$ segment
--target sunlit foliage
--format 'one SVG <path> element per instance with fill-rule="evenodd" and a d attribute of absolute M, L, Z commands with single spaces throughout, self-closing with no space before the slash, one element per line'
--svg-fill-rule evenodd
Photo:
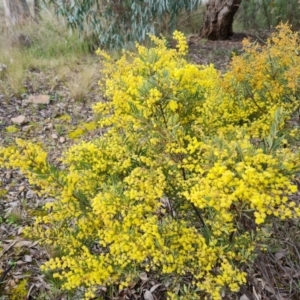
<path fill-rule="evenodd" d="M 151 37 L 156 46 L 149 49 L 137 44 L 137 53 L 124 52 L 123 57 L 116 62 L 104 52 L 98 51 L 105 64 L 105 78 L 100 84 L 108 101 L 95 104 L 93 108 L 101 127 L 107 127 L 104 136 L 72 146 L 61 158 L 63 166 L 60 170 L 47 162 L 47 154 L 41 146 L 27 141 L 17 140 L 17 145 L 0 149 L 0 163 L 7 167 L 20 168 L 33 184 L 40 187 L 37 193 L 50 195 L 57 200 L 44 206 L 49 213 L 36 219 L 34 227 L 29 230 L 31 235 L 60 250 L 61 255 L 51 259 L 43 266 L 43 270 L 51 270 L 62 280 L 64 289 L 86 288 L 86 298 L 94 297 L 97 285 L 126 287 L 139 276 L 140 272 L 150 271 L 158 276 L 173 276 L 167 292 L 170 299 L 179 299 L 177 283 L 184 284 L 183 278 L 187 275 L 191 276 L 192 295 L 204 295 L 219 300 L 224 289 L 235 291 L 247 281 L 244 266 L 252 261 L 263 237 L 262 227 L 273 218 L 286 219 L 300 217 L 300 207 L 289 197 L 298 190 L 292 180 L 299 169 L 299 156 L 297 147 L 285 147 L 288 137 L 295 134 L 295 130 L 286 126 L 286 122 L 299 106 L 299 79 L 300 65 L 298 36 L 283 24 L 264 47 L 245 41 L 245 55 L 234 58 L 226 74 L 222 75 L 212 66 L 196 66 L 186 61 L 187 45 L 184 36 L 178 32 L 173 33 L 177 43 L 176 49 L 167 49 L 165 40 Z"/>

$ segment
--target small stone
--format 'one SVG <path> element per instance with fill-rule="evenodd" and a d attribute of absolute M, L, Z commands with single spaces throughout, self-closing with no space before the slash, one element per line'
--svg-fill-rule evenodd
<path fill-rule="evenodd" d="M 50 102 L 50 96 L 46 95 L 32 95 L 28 97 L 27 101 L 28 103 L 41 104 L 49 104 Z"/>
<path fill-rule="evenodd" d="M 26 195 L 26 199 L 31 199 L 35 196 L 34 195 L 33 191 L 29 190 L 30 191 L 27 191 Z"/>
<path fill-rule="evenodd" d="M 59 140 L 60 143 L 64 143 L 65 142 L 65 138 L 64 137 L 60 137 Z"/>
<path fill-rule="evenodd" d="M 58 136 L 54 133 L 50 136 L 54 139 L 58 139 Z"/>
<path fill-rule="evenodd" d="M 20 125 L 26 123 L 26 121 L 27 121 L 25 116 L 23 115 L 19 115 L 18 117 L 12 118 L 11 117 L 11 121 L 15 124 Z"/>
<path fill-rule="evenodd" d="M 27 262 L 32 262 L 32 257 L 29 255 L 25 255 L 24 257 L 24 261 Z"/>

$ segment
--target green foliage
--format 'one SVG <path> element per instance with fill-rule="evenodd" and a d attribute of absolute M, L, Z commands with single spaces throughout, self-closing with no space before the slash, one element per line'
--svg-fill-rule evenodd
<path fill-rule="evenodd" d="M 19 225 L 22 223 L 22 216 L 20 212 L 16 211 L 12 211 L 11 214 L 10 212 L 6 218 L 6 222 L 9 224 L 14 225 L 12 224 Z"/>
<path fill-rule="evenodd" d="M 300 5 L 298 0 L 249 0 L 245 1 L 242 1 L 238 17 L 239 21 L 243 24 L 244 29 L 270 29 L 274 28 L 281 22 L 289 22 L 296 30 L 300 25 L 299 21 L 300 15 Z"/>
<path fill-rule="evenodd" d="M 84 288 L 88 299 L 96 296 L 98 286 L 118 285 L 121 289 L 137 281 L 141 272 L 148 272 L 157 277 L 169 277 L 168 298 L 189 300 L 210 297 L 215 300 L 221 300 L 223 290 L 237 291 L 246 281 L 245 267 L 255 258 L 255 250 L 264 238 L 264 229 L 274 217 L 282 220 L 300 217 L 300 208 L 291 196 L 298 190 L 293 180 L 300 167 L 298 146 L 285 148 L 284 133 L 291 136 L 294 131 L 285 124 L 299 106 L 300 51 L 298 34 L 291 32 L 288 26 L 282 25 L 264 47 L 245 42 L 245 55 L 234 58 L 226 74 L 222 75 L 212 66 L 203 67 L 191 64 L 184 57 L 187 52 L 186 38 L 177 31 L 173 35 L 177 42 L 177 49 L 167 49 L 165 40 L 152 37 L 155 47 L 149 48 L 137 45 L 137 53 L 125 52 L 116 63 L 107 53 L 99 50 L 104 62 L 104 79 L 101 84 L 108 101 L 95 104 L 93 108 L 99 119 L 97 126 L 107 127 L 103 136 L 71 146 L 63 155 L 61 160 L 63 167 L 57 168 L 49 163 L 41 145 L 17 139 L 17 145 L 0 149 L 0 163 L 9 168 L 19 167 L 33 185 L 41 187 L 36 193 L 53 197 L 57 200 L 45 205 L 48 214 L 37 216 L 35 224 L 27 233 L 54 247 L 60 253 L 44 265 L 43 270 L 54 271 L 54 276 L 62 281 L 64 290 Z M 87 123 L 86 130 L 93 130 L 94 124 Z M 186 284 L 186 275 L 192 280 Z"/>
<path fill-rule="evenodd" d="M 168 19 L 168 29 L 174 30 L 177 18 L 181 10 L 192 11 L 201 3 L 201 0 L 194 0 L 190 1 L 184 0 L 127 0 L 119 1 L 95 0 L 80 1 L 82 0 L 68 1 L 46 0 L 46 2 L 54 4 L 57 13 L 65 17 L 68 25 L 72 28 L 77 28 L 89 36 L 90 34 L 99 41 L 101 47 L 111 48 L 109 49 L 121 48 L 129 45 L 133 46 L 135 41 L 141 42 L 146 40 L 148 33 L 156 34 L 161 32 L 162 19 Z"/>
<path fill-rule="evenodd" d="M 19 131 L 19 128 L 15 125 L 10 125 L 12 126 L 8 126 L 5 128 L 6 132 L 11 133 L 15 133 Z"/>
<path fill-rule="evenodd" d="M 4 196 L 8 194 L 8 191 L 5 189 L 0 189 L 0 199 L 4 197 Z"/>
<path fill-rule="evenodd" d="M 76 139 L 80 137 L 86 133 L 88 131 L 92 131 L 96 129 L 97 127 L 97 126 L 96 122 L 92 121 L 91 122 L 83 123 L 74 130 L 69 132 L 68 134 L 69 138 L 74 139 Z"/>
<path fill-rule="evenodd" d="M 44 9 L 42 13 L 39 23 L 35 24 L 30 24 L 25 27 L 24 30 L 32 42 L 31 46 L 24 50 L 28 56 L 38 59 L 48 59 L 46 60 L 56 59 L 62 57 L 66 59 L 73 55 L 79 56 L 89 54 L 89 44 L 79 37 L 79 32 L 75 30 L 71 33 L 67 30 L 63 20 L 59 19 L 59 21 L 51 11 Z"/>
<path fill-rule="evenodd" d="M 79 33 L 75 29 L 71 34 L 64 24 L 62 18 L 58 18 L 47 9 L 43 9 L 41 13 L 41 17 L 38 23 L 34 22 L 28 22 L 20 28 L 12 28 L 8 30 L 1 30 L 0 41 L 0 93 L 6 96 L 4 97 L 8 102 L 12 94 L 18 97 L 27 92 L 25 82 L 30 82 L 36 93 L 40 86 L 40 82 L 36 78 L 36 74 L 27 71 L 31 69 L 46 70 L 51 71 L 56 68 L 56 75 L 60 75 L 59 69 L 63 68 L 67 65 L 75 66 L 75 61 L 77 62 L 90 53 L 89 44 L 79 37 Z M 30 41 L 29 45 L 25 46 L 19 41 L 20 37 L 20 30 L 22 35 Z M 12 127 L 7 130 L 14 129 Z M 52 83 L 48 81 L 48 84 Z"/>
<path fill-rule="evenodd" d="M 15 300 L 26 299 L 28 292 L 28 279 L 24 279 L 20 281 L 16 286 L 12 288 L 11 292 L 10 297 L 11 300 Z"/>

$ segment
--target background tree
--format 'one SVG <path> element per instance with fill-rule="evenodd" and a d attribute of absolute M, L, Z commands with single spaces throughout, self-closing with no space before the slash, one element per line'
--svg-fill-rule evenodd
<path fill-rule="evenodd" d="M 273 29 L 282 22 L 284 23 L 288 22 L 295 31 L 300 29 L 299 15 L 300 17 L 300 4 L 299 0 L 248 0 L 246 1 L 242 1 L 236 19 L 239 24 L 241 24 L 244 30 L 253 30 L 257 31 L 262 29 L 271 30 Z"/>
<path fill-rule="evenodd" d="M 97 46 L 108 48 L 122 48 L 125 46 L 134 46 L 134 42 L 142 42 L 146 40 L 148 33 L 157 34 L 162 33 L 162 20 L 166 21 L 168 30 L 172 32 L 175 28 L 177 16 L 183 11 L 191 12 L 197 8 L 202 1 L 198 0 L 125 0 L 120 1 L 96 0 L 75 0 L 71 1 L 43 0 L 49 4 L 53 4 L 58 15 L 65 17 L 68 25 L 72 28 L 79 28 L 84 34 L 97 39 Z"/>
<path fill-rule="evenodd" d="M 233 33 L 232 27 L 234 16 L 238 9 L 242 1 L 243 0 L 209 0 L 206 5 L 207 7 L 204 17 L 204 21 L 200 32 L 200 36 L 212 40 L 224 40 L 229 38 Z"/>
<path fill-rule="evenodd" d="M 5 18 L 6 26 L 12 26 L 23 23 L 25 21 L 31 17 L 30 11 L 27 3 L 26 0 L 3 0 L 5 14 Z"/>

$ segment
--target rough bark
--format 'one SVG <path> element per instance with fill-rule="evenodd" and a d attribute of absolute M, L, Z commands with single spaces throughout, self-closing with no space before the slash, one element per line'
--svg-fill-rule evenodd
<path fill-rule="evenodd" d="M 3 0 L 4 6 L 5 17 L 5 21 L 7 26 L 12 26 L 16 25 L 21 24 L 31 17 L 29 8 L 27 4 L 26 0 Z"/>
<path fill-rule="evenodd" d="M 207 8 L 204 17 L 204 21 L 200 33 L 201 38 L 206 38 L 210 40 L 224 40 L 229 38 L 233 33 L 232 27 L 234 16 L 237 11 L 242 0 L 209 0 L 207 4 L 206 3 Z"/>

